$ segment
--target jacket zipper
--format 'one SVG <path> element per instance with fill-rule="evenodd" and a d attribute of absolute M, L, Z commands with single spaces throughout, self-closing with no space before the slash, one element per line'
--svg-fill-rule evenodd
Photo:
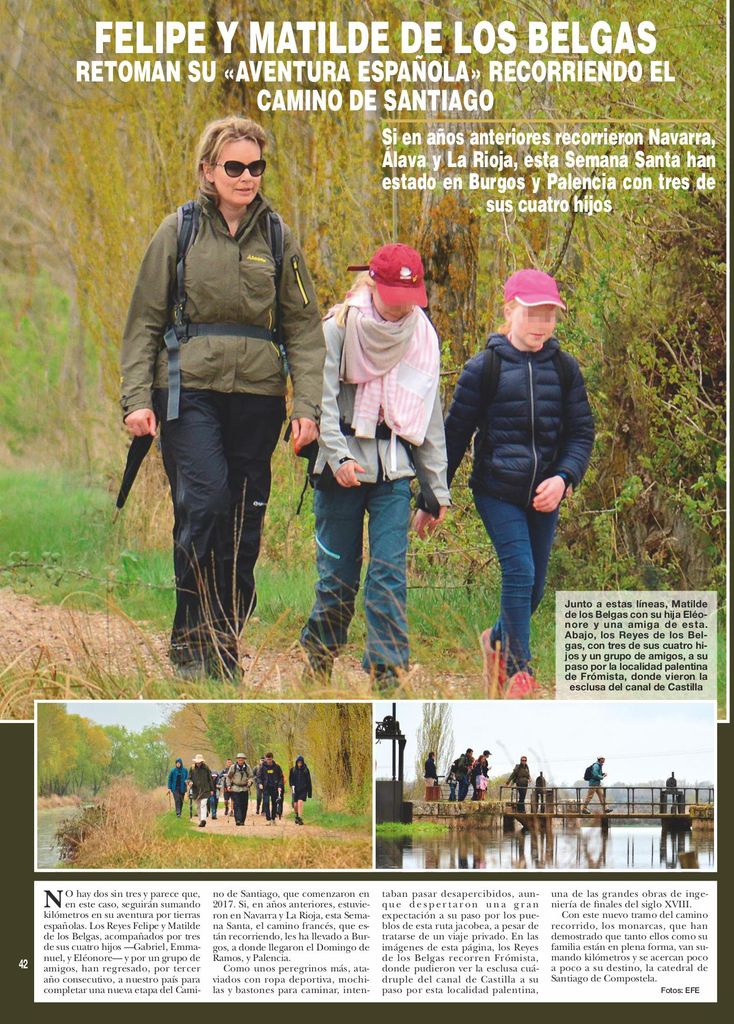
<path fill-rule="evenodd" d="M 538 464 L 538 457 L 535 445 L 535 431 L 534 400 L 532 366 L 529 357 L 527 363 L 528 368 L 530 401 L 531 421 L 531 442 L 534 460 L 534 467 L 531 479 L 527 502 L 527 506 L 531 505 L 533 486 L 537 472 Z"/>
<path fill-rule="evenodd" d="M 299 258 L 295 255 L 291 257 L 291 263 L 297 284 L 301 294 L 304 306 L 305 307 L 309 305 L 310 300 L 305 290 L 299 271 Z"/>

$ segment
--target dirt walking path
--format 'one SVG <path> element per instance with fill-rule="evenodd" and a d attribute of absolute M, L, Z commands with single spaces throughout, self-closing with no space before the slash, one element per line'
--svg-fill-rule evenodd
<path fill-rule="evenodd" d="M 152 630 L 148 624 L 128 619 L 117 610 L 71 608 L 68 604 L 48 605 L 8 588 L 0 588 L 0 719 L 33 717 L 33 698 L 168 699 L 202 699 L 221 695 L 215 681 L 186 682 L 175 676 L 168 661 L 168 635 Z M 242 681 L 233 694 L 245 699 L 291 698 L 338 699 L 348 698 L 379 699 L 357 657 L 350 654 L 338 657 L 332 682 L 319 685 L 304 675 L 305 657 L 296 643 L 279 651 L 248 641 L 246 633 L 241 644 Z M 471 676 L 443 672 L 416 665 L 405 675 L 395 696 L 399 698 L 457 699 L 481 696 L 480 673 Z"/>
<path fill-rule="evenodd" d="M 236 826 L 233 815 L 225 817 L 223 811 L 219 810 L 216 819 L 208 818 L 205 829 L 199 829 L 199 822 L 195 816 L 191 821 L 192 828 L 207 834 L 241 836 L 243 840 L 254 837 L 273 840 L 286 838 L 297 835 L 334 839 L 351 838 L 360 838 L 338 830 L 326 829 L 308 823 L 308 802 L 305 807 L 304 814 L 305 825 L 301 826 L 296 825 L 294 815 L 289 803 L 284 808 L 283 817 L 272 824 L 268 824 L 264 814 L 254 814 L 254 799 L 250 804 L 244 826 Z"/>
<path fill-rule="evenodd" d="M 1 588 L 0 593 L 0 669 L 16 668 L 20 671 L 54 669 L 80 673 L 91 670 L 127 678 L 142 670 L 146 674 L 171 675 L 167 660 L 165 637 L 149 632 L 133 621 L 113 612 L 80 610 L 64 605 L 45 605 L 26 595 L 19 595 L 9 588 Z"/>

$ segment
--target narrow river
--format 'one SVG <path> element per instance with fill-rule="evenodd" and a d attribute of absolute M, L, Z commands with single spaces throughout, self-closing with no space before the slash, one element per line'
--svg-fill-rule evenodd
<path fill-rule="evenodd" d="M 51 868 L 60 865 L 59 849 L 56 844 L 55 837 L 56 832 L 62 822 L 78 815 L 81 811 L 81 807 L 72 805 L 63 807 L 38 809 L 37 817 L 38 868 Z"/>
<path fill-rule="evenodd" d="M 591 869 L 636 870 L 679 869 L 678 853 L 697 853 L 699 869 L 710 870 L 714 864 L 713 832 L 664 831 L 660 826 L 612 826 L 605 836 L 599 827 L 555 828 L 547 834 L 533 831 L 505 834 L 499 829 L 469 830 L 451 830 L 439 835 L 376 836 L 376 868 L 395 868 L 409 870 L 453 869 L 501 870 L 546 869 Z"/>

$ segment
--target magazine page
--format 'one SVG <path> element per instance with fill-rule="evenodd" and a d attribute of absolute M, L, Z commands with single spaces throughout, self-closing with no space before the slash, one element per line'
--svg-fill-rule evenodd
<path fill-rule="evenodd" d="M 8 819 L 2 859 L 10 884 L 2 960 L 4 988 L 32 1020 L 71 1002 L 74 1014 L 158 1012 L 144 1003 L 198 1004 L 315 1004 L 327 1014 L 362 1004 L 548 1004 L 587 1014 L 605 1003 L 669 1017 L 674 1004 L 726 1007 L 717 923 L 726 919 L 728 681 L 728 5 L 717 0 L 559 3 L 225 3 L 8 0 L 0 13 L 4 207 L 0 297 L 0 736 L 22 795 Z"/>

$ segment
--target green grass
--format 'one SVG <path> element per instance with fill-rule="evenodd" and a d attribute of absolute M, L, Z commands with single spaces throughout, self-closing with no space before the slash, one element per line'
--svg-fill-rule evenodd
<path fill-rule="evenodd" d="M 396 823 L 387 823 L 377 824 L 375 830 L 377 836 L 394 837 L 400 836 L 421 835 L 442 834 L 449 831 L 449 825 L 430 822 L 417 822 L 412 824 Z"/>
<path fill-rule="evenodd" d="M 174 601 L 171 555 L 169 549 L 134 549 L 124 541 L 120 523 L 113 523 L 113 502 L 111 494 L 79 477 L 52 470 L 45 472 L 0 469 L 0 583 L 36 597 L 39 601 L 91 607 L 110 599 L 129 617 L 147 622 L 157 630 L 166 631 L 173 613 Z M 498 582 L 489 572 L 479 585 L 465 586 L 454 578 L 434 584 L 424 570 L 413 570 L 409 578 L 409 619 L 414 662 L 450 671 L 478 672 L 480 663 L 477 635 L 497 614 Z M 312 538 L 298 546 L 300 561 L 281 564 L 278 543 L 265 550 L 257 568 L 258 604 L 256 615 L 247 632 L 253 643 L 289 648 L 312 607 L 315 566 L 312 562 Z M 539 677 L 553 679 L 553 605 L 549 600 L 534 619 Z M 359 609 L 350 636 L 350 650 L 359 657 L 365 634 L 363 613 Z M 278 539 L 278 507 L 266 522 L 266 537 L 272 525 Z M 274 495 L 271 505 L 287 501 L 287 496 Z M 298 526 L 307 532 L 307 523 Z"/>
<path fill-rule="evenodd" d="M 78 607 L 100 608 L 110 601 L 131 618 L 165 634 L 173 616 L 174 600 L 171 554 L 168 548 L 133 547 L 125 538 L 122 520 L 114 521 L 112 495 L 108 490 L 70 472 L 0 469 L 0 583 L 48 603 L 66 602 Z M 472 582 L 458 578 L 444 558 L 436 567 L 426 563 L 425 549 L 413 542 L 409 586 L 409 625 L 413 661 L 435 672 L 477 674 L 480 664 L 477 636 L 498 614 L 499 576 L 491 560 Z M 312 563 L 312 518 L 288 518 L 289 503 L 296 482 L 294 477 L 281 495 L 275 490 L 266 522 L 266 540 L 257 571 L 258 603 L 256 615 L 246 629 L 250 644 L 284 652 L 292 646 L 312 604 L 315 567 Z M 534 618 L 532 643 L 537 677 L 548 682 L 555 677 L 553 594 L 549 594 Z M 719 705 L 725 708 L 726 666 L 724 618 L 722 609 L 719 642 Z M 359 658 L 364 640 L 364 616 L 358 606 L 347 652 Z"/>
<path fill-rule="evenodd" d="M 347 812 L 335 811 L 328 811 L 323 808 L 318 800 L 308 800 L 304 806 L 303 816 L 307 824 L 330 830 L 370 832 L 372 824 L 372 818 L 371 813 L 357 814 L 351 814 Z M 286 793 L 286 806 L 290 807 L 290 800 Z"/>
<path fill-rule="evenodd" d="M 371 830 L 371 814 L 350 815 L 344 812 L 331 812 L 323 810 L 319 802 L 310 800 L 305 803 L 304 812 L 304 819 L 307 825 L 330 831 L 340 831 L 369 834 Z M 190 829 L 188 801 L 186 802 L 180 819 L 169 811 L 158 819 L 158 832 L 161 837 L 172 839 L 183 837 L 190 837 L 191 841 L 201 840 L 203 831 Z M 218 842 L 239 842 L 239 837 L 218 834 L 213 837 Z M 268 838 L 248 837 L 248 842 L 268 845 L 272 840 Z M 290 800 L 286 797 L 283 815 L 290 814 Z M 245 829 L 254 809 L 254 801 L 251 799 Z M 193 815 L 196 817 L 196 807 Z"/>

